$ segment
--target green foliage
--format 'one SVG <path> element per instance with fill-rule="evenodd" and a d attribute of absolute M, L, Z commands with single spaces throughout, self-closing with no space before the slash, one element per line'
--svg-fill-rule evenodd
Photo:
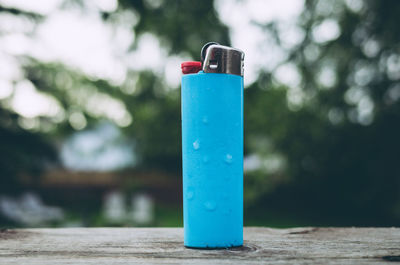
<path fill-rule="evenodd" d="M 228 28 L 219 21 L 217 14 L 214 8 L 212 0 L 198 1 L 131 1 L 121 0 L 120 3 L 123 8 L 130 8 L 136 11 L 140 18 L 139 22 L 135 28 L 135 32 L 139 35 L 146 32 L 152 32 L 160 38 L 171 53 L 178 53 L 187 52 L 194 58 L 198 58 L 201 49 L 203 44 L 211 40 L 229 45 Z M 159 3 L 154 5 L 149 3 Z"/>
<path fill-rule="evenodd" d="M 122 98 L 134 118 L 132 125 L 125 129 L 127 135 L 133 136 L 135 143 L 135 149 L 139 157 L 141 167 L 148 168 L 159 168 L 177 173 L 180 172 L 181 164 L 180 117 L 180 102 L 179 91 L 176 90 L 166 94 L 162 93 L 163 85 L 152 72 L 143 72 L 140 75 L 136 85 L 136 91 L 134 96 Z"/>
<path fill-rule="evenodd" d="M 264 116 L 266 134 L 270 137 L 277 151 L 284 154 L 287 160 L 287 173 L 291 179 L 290 183 L 281 187 L 271 194 L 264 194 L 258 205 L 267 204 L 279 199 L 278 205 L 287 211 L 294 211 L 300 215 L 311 214 L 315 220 L 323 215 L 332 217 L 329 224 L 356 224 L 367 225 L 400 224 L 399 205 L 400 169 L 397 161 L 400 156 L 400 103 L 397 96 L 393 96 L 399 89 L 399 75 L 393 72 L 391 60 L 397 60 L 400 50 L 398 28 L 395 23 L 400 7 L 397 1 L 365 1 L 362 11 L 355 12 L 347 8 L 340 2 L 316 1 L 307 1 L 301 22 L 304 27 L 306 37 L 302 43 L 291 51 L 290 62 L 296 65 L 302 77 L 302 87 L 306 99 L 293 111 L 287 112 L 285 104 L 277 102 L 265 106 L 249 103 L 254 116 L 266 109 L 274 115 L 288 114 L 275 124 L 266 124 L 270 117 Z M 340 26 L 341 34 L 336 40 L 318 44 L 312 36 L 313 27 L 327 19 L 334 19 Z M 318 80 L 318 76 L 325 67 L 333 69 L 336 81 L 328 88 Z M 255 96 L 246 98 L 246 102 L 260 97 L 267 92 L 255 89 Z M 372 104 L 371 114 L 363 116 L 363 109 Z M 317 55 L 313 58 L 308 58 L 307 53 L 311 48 Z M 329 11 L 317 9 L 323 2 Z M 352 98 L 356 92 L 362 97 L 356 100 Z M 262 128 L 254 128 L 254 132 L 261 132 Z M 276 25 L 269 25 L 270 30 Z"/>
<path fill-rule="evenodd" d="M 34 178 L 39 176 L 39 174 L 43 172 L 43 166 L 57 163 L 57 156 L 56 152 L 44 137 L 37 133 L 28 132 L 19 128 L 16 114 L 4 110 L 0 108 L 0 152 L 1 156 L 0 163 L 0 193 L 11 194 L 19 191 L 21 180 L 24 176 L 20 174 L 29 172 L 29 177 Z"/>
<path fill-rule="evenodd" d="M 292 103 L 290 99 L 290 88 L 275 84 L 273 71 L 260 74 L 259 79 L 245 90 L 245 155 L 256 155 L 263 161 L 272 161 L 259 169 L 245 173 L 245 197 L 250 213 L 279 210 L 293 213 L 301 219 L 330 220 L 329 225 L 398 225 L 400 221 L 400 167 L 398 161 L 400 154 L 400 74 L 400 30 L 398 26 L 399 2 L 395 0 L 386 1 L 370 0 L 362 2 L 362 9 L 350 9 L 343 1 L 308 0 L 298 23 L 306 35 L 301 43 L 288 51 L 287 63 L 293 64 L 301 75 L 301 100 Z M 48 130 L 31 131 L 21 126 L 20 117 L 4 104 L 0 104 L 0 146 L 3 157 L 0 162 L 0 188 L 19 185 L 17 175 L 23 172 L 38 174 L 56 155 L 51 146 L 55 139 L 61 139 L 75 131 L 69 119 L 72 113 L 81 113 L 89 127 L 108 117 L 94 113 L 88 106 L 88 100 L 99 94 L 124 103 L 133 121 L 121 130 L 133 140 L 141 169 L 158 168 L 172 172 L 179 177 L 181 168 L 180 105 L 179 89 L 167 87 L 162 77 L 150 71 L 130 72 L 124 84 L 114 85 L 105 80 L 90 78 L 61 64 L 49 64 L 28 59 L 25 65 L 25 75 L 40 91 L 57 98 L 65 115 L 60 119 L 41 117 L 40 124 L 51 124 Z M 138 36 L 145 33 L 155 34 L 170 54 L 188 55 L 199 60 L 199 51 L 204 43 L 212 40 L 229 45 L 228 28 L 219 21 L 212 1 L 131 1 L 121 0 L 118 11 L 131 10 L 140 18 L 132 30 Z M 336 39 L 322 42 L 315 39 L 312 30 L 328 20 L 338 24 L 340 33 Z M 278 24 L 270 23 L 259 27 L 275 36 L 277 44 L 281 43 Z M 35 15 L 1 7 L 0 11 L 26 16 Z M 112 22 L 112 13 L 103 13 L 103 19 Z M 330 79 L 323 76 L 324 71 L 330 73 Z M 138 37 L 131 47 L 136 48 Z M 135 86 L 134 90 L 125 88 Z"/>

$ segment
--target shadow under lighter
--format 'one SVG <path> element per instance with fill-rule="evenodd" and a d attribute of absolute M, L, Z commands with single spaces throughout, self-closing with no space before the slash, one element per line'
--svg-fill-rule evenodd
<path fill-rule="evenodd" d="M 243 67 L 244 53 L 240 50 L 210 42 L 204 46 L 202 52 L 202 65 L 198 62 L 189 62 L 181 64 L 183 69 L 181 96 L 182 128 L 183 189 L 184 227 L 184 243 L 185 247 L 204 248 L 224 248 L 243 245 Z"/>

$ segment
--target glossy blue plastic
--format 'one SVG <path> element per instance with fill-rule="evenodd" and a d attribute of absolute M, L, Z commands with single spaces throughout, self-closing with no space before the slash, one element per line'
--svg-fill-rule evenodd
<path fill-rule="evenodd" d="M 196 74 L 183 75 L 182 80 L 181 100 L 182 104 L 182 146 L 183 168 L 183 196 L 184 218 L 184 245 L 188 247 L 205 248 L 223 248 L 243 245 L 243 77 L 236 75 L 217 73 L 206 73 L 200 72 Z"/>

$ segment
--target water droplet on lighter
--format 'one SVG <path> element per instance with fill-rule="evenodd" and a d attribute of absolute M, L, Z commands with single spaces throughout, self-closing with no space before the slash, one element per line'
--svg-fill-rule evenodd
<path fill-rule="evenodd" d="M 230 209 L 225 209 L 223 212 L 224 215 L 230 215 L 232 212 L 232 210 Z"/>
<path fill-rule="evenodd" d="M 187 199 L 189 200 L 193 199 L 194 195 L 194 193 L 190 191 L 188 191 L 187 194 Z"/>
<path fill-rule="evenodd" d="M 196 151 L 197 150 L 201 147 L 200 146 L 199 140 L 195 140 L 197 141 L 193 142 L 193 147 Z"/>
<path fill-rule="evenodd" d="M 207 211 L 213 211 L 215 210 L 217 206 L 215 201 L 208 201 L 204 203 L 204 205 Z"/>
<path fill-rule="evenodd" d="M 203 159 L 203 161 L 206 165 L 209 161 L 209 157 L 208 156 L 204 156 Z"/>
<path fill-rule="evenodd" d="M 192 200 L 193 199 L 195 194 L 195 190 L 194 187 L 188 187 L 187 190 L 186 194 L 186 198 L 189 200 Z"/>
<path fill-rule="evenodd" d="M 229 164 L 231 164 L 233 159 L 233 158 L 231 154 L 226 154 L 225 158 L 225 162 Z"/>
<path fill-rule="evenodd" d="M 208 117 L 206 116 L 205 115 L 202 119 L 203 124 L 208 124 Z"/>

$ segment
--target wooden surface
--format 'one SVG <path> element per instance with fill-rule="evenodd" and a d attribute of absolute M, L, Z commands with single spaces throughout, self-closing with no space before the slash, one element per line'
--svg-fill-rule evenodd
<path fill-rule="evenodd" d="M 278 264 L 392 264 L 400 261 L 400 228 L 300 228 L 288 229 L 246 228 L 244 233 L 245 243 L 244 247 L 220 250 L 199 250 L 184 248 L 183 243 L 183 229 L 179 228 L 66 228 L 62 229 L 35 229 L 1 230 L 0 235 L 0 264 L 153 264 Z"/>

